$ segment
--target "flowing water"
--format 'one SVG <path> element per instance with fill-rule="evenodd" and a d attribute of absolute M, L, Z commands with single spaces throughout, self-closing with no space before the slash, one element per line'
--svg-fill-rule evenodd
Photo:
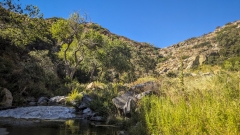
<path fill-rule="evenodd" d="M 89 121 L 80 119 L 76 120 L 70 119 L 72 120 L 57 120 L 53 121 L 33 120 L 18 119 L 8 118 L 0 118 L 0 135 L 119 135 L 120 129 L 112 127 L 96 127 L 91 125 Z"/>

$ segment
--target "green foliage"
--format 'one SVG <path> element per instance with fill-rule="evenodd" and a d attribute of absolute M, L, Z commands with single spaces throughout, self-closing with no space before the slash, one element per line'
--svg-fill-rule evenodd
<path fill-rule="evenodd" d="M 208 48 L 212 46 L 210 42 L 205 42 L 198 44 L 192 47 L 195 48 L 201 48 L 207 46 Z"/>
<path fill-rule="evenodd" d="M 71 105 L 73 102 L 77 102 L 77 103 L 81 102 L 83 95 L 80 93 L 79 93 L 77 89 L 73 89 L 75 90 L 72 90 L 70 94 L 69 93 L 67 97 L 66 104 L 67 104 Z"/>
<path fill-rule="evenodd" d="M 160 57 L 162 58 L 159 58 L 157 62 L 160 63 L 165 61 L 169 58 L 165 57 Z"/>
<path fill-rule="evenodd" d="M 16 4 L 11 0 L 4 0 L 4 1 L 0 3 L 0 12 L 1 10 L 0 25 L 1 29 L 0 34 L 4 39 L 10 39 L 13 44 L 20 46 L 31 44 L 35 42 L 37 40 L 41 40 L 46 42 L 50 42 L 50 40 L 46 38 L 49 34 L 48 29 L 48 25 L 43 19 L 39 9 L 35 6 L 29 5 L 27 5 L 25 9 L 21 8 L 20 4 Z"/>
<path fill-rule="evenodd" d="M 181 59 L 183 59 L 183 60 L 188 58 L 191 57 L 187 55 L 183 55 L 182 57 L 181 55 Z"/>
<path fill-rule="evenodd" d="M 53 38 L 55 38 L 60 42 L 61 42 L 68 39 L 68 37 L 69 39 L 71 35 L 70 34 L 70 28 L 68 24 L 68 21 L 61 19 L 59 20 L 52 25 L 51 30 L 51 31 Z"/>
<path fill-rule="evenodd" d="M 240 57 L 232 57 L 234 58 L 229 58 L 229 59 L 224 61 L 223 66 L 224 69 L 231 71 L 239 71 L 240 69 Z"/>
<path fill-rule="evenodd" d="M 171 83 L 163 83 L 160 90 L 165 91 L 165 96 L 160 97 L 156 96 L 145 97 L 141 102 L 140 106 L 139 115 L 142 126 L 141 125 L 141 130 L 143 130 L 149 134 L 194 134 L 231 134 L 235 135 L 240 133 L 239 125 L 240 119 L 237 115 L 240 115 L 239 111 L 240 99 L 239 101 L 240 92 L 239 73 L 235 73 L 221 72 L 220 74 L 216 75 L 211 78 L 199 78 L 193 79 L 192 77 L 186 78 L 185 85 L 186 86 L 185 90 L 188 94 L 188 100 L 185 99 L 185 97 L 180 96 L 181 94 L 173 80 L 171 80 Z M 131 134 L 137 133 L 136 131 Z"/>
<path fill-rule="evenodd" d="M 112 101 L 113 98 L 117 96 L 118 92 L 119 89 L 121 85 L 117 84 L 108 84 L 106 88 L 98 90 L 94 90 L 88 93 L 94 100 L 91 102 L 90 103 L 90 108 L 94 109 L 93 110 L 106 117 L 110 115 L 117 114 L 117 110 L 115 106 Z"/>
<path fill-rule="evenodd" d="M 177 76 L 178 75 L 174 72 L 171 71 L 167 73 L 166 76 L 172 78 L 176 78 Z"/>
<path fill-rule="evenodd" d="M 222 47 L 220 51 L 220 55 L 223 57 L 231 57 L 240 56 L 240 41 L 239 34 L 240 30 L 236 28 L 236 25 L 228 25 L 220 31 L 218 33 L 216 38 L 220 46 Z"/>
<path fill-rule="evenodd" d="M 110 32 L 106 29 L 101 27 L 99 24 L 91 23 L 89 27 L 95 31 L 99 32 L 100 33 Z"/>
<path fill-rule="evenodd" d="M 131 69 L 131 64 L 130 60 L 132 56 L 131 55 L 130 48 L 127 42 L 126 42 L 116 39 L 112 41 L 106 37 L 105 38 L 104 46 L 100 49 L 97 52 L 97 60 L 101 62 L 101 66 L 98 68 L 101 70 L 100 75 L 100 80 L 105 81 L 113 81 L 114 78 L 118 80 L 121 78 L 121 74 L 125 73 Z"/>
<path fill-rule="evenodd" d="M 147 76 L 145 77 L 139 78 L 135 81 L 130 84 L 133 85 L 133 86 L 138 84 L 142 84 L 150 81 L 155 82 L 159 81 L 158 80 L 158 79 L 151 76 Z"/>
<path fill-rule="evenodd" d="M 220 53 L 211 53 L 207 58 L 206 62 L 205 63 L 205 64 L 214 65 L 221 64 L 222 63 L 222 59 L 219 54 Z"/>

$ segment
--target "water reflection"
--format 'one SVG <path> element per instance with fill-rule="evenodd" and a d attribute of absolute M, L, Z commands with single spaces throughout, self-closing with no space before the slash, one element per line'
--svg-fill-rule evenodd
<path fill-rule="evenodd" d="M 8 133 L 6 128 L 0 128 L 0 135 L 8 135 L 10 133 Z"/>
<path fill-rule="evenodd" d="M 31 120 L 13 119 L 6 119 L 0 118 L 0 135 L 118 135 L 120 129 L 116 128 L 108 127 L 97 127 L 91 126 L 87 120 L 69 120 L 65 121 L 61 120 L 55 121 L 44 121 L 34 120 L 36 121 Z"/>
<path fill-rule="evenodd" d="M 118 134 L 119 129 L 110 127 L 97 127 L 91 126 L 87 120 L 70 120 L 66 121 L 64 126 L 62 126 L 60 131 L 60 135 L 118 135 L 119 133 Z"/>

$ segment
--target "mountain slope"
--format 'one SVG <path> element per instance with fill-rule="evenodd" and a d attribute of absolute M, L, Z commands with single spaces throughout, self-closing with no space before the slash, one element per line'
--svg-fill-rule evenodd
<path fill-rule="evenodd" d="M 156 70 L 159 74 L 165 74 L 169 72 L 177 72 L 180 68 L 180 64 L 183 60 L 183 67 L 185 70 L 189 69 L 196 68 L 204 64 L 211 65 L 219 65 L 224 67 L 224 63 L 227 59 L 234 58 L 238 61 L 238 57 L 240 56 L 240 21 L 235 21 L 237 22 L 229 23 L 222 27 L 218 27 L 215 31 L 196 38 L 196 37 L 189 39 L 171 46 L 166 48 L 160 49 L 159 54 L 163 57 L 159 61 Z"/>

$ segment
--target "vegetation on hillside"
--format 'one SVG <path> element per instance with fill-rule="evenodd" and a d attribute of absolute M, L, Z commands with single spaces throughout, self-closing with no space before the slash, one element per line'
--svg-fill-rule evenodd
<path fill-rule="evenodd" d="M 1 12 L 0 24 L 1 28 L 0 35 L 1 41 L 0 52 L 1 74 L 0 78 L 1 82 L 1 87 L 5 87 L 12 91 L 14 95 L 20 98 L 14 98 L 15 103 L 19 104 L 24 99 L 18 99 L 27 96 L 32 96 L 37 97 L 41 96 L 64 95 L 74 90 L 72 82 L 87 83 L 94 81 L 98 81 L 107 83 L 114 82 L 128 83 L 133 81 L 140 77 L 154 75 L 153 70 L 156 64 L 157 48 L 145 43 L 138 43 L 111 33 L 97 24 L 88 22 L 87 17 L 79 13 L 72 13 L 68 19 L 54 18 L 44 19 L 39 9 L 35 6 L 26 6 L 25 8 L 11 0 L 4 0 L 1 4 L 0 8 Z"/>
<path fill-rule="evenodd" d="M 126 128 L 130 134 L 191 134 L 239 134 L 240 130 L 239 107 L 240 104 L 239 95 L 240 86 L 239 81 L 240 77 L 239 73 L 240 67 L 240 23 L 230 24 L 218 29 L 211 38 L 192 38 L 176 45 L 172 47 L 161 50 L 147 43 L 139 43 L 124 37 L 113 34 L 111 32 L 97 24 L 89 22 L 84 15 L 78 12 L 71 14 L 68 19 L 58 18 L 52 18 L 44 19 L 39 9 L 35 6 L 27 6 L 24 9 L 20 4 L 16 4 L 11 0 L 3 0 L 0 5 L 0 88 L 4 87 L 10 90 L 14 97 L 14 106 L 24 105 L 27 97 L 33 97 L 38 98 L 42 96 L 68 95 L 68 104 L 72 104 L 73 101 L 79 102 L 82 98 L 84 92 L 93 98 L 93 102 L 90 103 L 91 108 L 105 117 L 112 116 L 116 116 L 115 122 L 119 120 L 117 110 L 112 102 L 112 98 L 117 97 L 120 91 L 124 92 L 131 86 L 149 81 L 153 81 L 160 84 L 160 90 L 153 95 L 145 98 L 137 104 L 138 108 L 132 112 L 132 117 L 121 124 Z M 204 52 L 205 61 L 200 66 L 199 62 L 200 56 L 192 57 L 193 51 L 201 53 Z M 93 82 L 95 90 L 87 90 L 86 85 Z M 157 68 L 162 67 L 166 74 L 160 74 Z M 169 70 L 168 64 L 178 71 L 177 72 Z M 186 69 L 190 64 L 197 63 L 197 65 L 192 65 L 193 69 Z M 206 76 L 200 74 L 206 71 L 211 72 Z M 215 47 L 220 50 L 214 51 L 210 50 Z M 197 75 L 192 75 L 193 71 Z"/>

